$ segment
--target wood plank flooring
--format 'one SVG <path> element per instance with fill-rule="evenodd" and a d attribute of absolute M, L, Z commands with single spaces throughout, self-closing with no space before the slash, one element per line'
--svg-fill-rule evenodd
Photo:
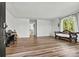
<path fill-rule="evenodd" d="M 20 39 L 17 40 L 16 44 L 6 48 L 6 56 L 11 57 L 79 57 L 79 43 L 74 44 L 76 43 L 71 43 L 67 41 L 63 40 L 55 39 L 51 37 L 44 37 L 40 38 L 32 38 L 28 39 L 24 38 Z"/>

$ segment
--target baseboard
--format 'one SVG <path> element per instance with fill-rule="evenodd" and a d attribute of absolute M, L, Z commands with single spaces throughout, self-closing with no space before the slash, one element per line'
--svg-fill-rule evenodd
<path fill-rule="evenodd" d="M 39 36 L 36 38 L 45 38 L 48 37 L 46 38 L 50 37 L 54 37 L 52 36 Z"/>
<path fill-rule="evenodd" d="M 19 39 L 29 39 L 31 37 L 19 37 L 21 38 L 16 38 Z"/>
<path fill-rule="evenodd" d="M 33 37 L 40 38 L 47 38 L 45 37 L 49 38 L 47 37 L 56 38 L 53 36 L 36 36 L 38 37 L 35 36 Z M 20 39 L 29 39 L 31 37 L 19 37 L 21 38 L 17 38 Z"/>

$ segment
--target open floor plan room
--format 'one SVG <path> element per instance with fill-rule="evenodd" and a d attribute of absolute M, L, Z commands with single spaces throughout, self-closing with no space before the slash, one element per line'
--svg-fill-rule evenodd
<path fill-rule="evenodd" d="M 79 57 L 79 2 L 1 2 L 0 5 L 0 36 L 0 57 Z"/>
<path fill-rule="evenodd" d="M 7 2 L 6 5 L 6 22 L 7 26 L 6 31 L 7 38 L 6 45 L 6 56 L 9 57 L 30 57 L 28 56 L 33 57 L 31 56 L 36 57 L 69 57 L 73 56 L 74 57 L 78 57 L 79 55 L 79 10 L 78 6 L 79 8 L 79 3 L 75 2 L 71 3 L 72 2 L 59 2 L 61 3 L 55 2 L 36 2 L 38 3 L 34 2 L 35 3 L 31 2 Z"/>

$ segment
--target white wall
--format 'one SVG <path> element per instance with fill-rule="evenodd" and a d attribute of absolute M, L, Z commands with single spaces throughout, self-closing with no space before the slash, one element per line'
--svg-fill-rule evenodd
<path fill-rule="evenodd" d="M 7 11 L 6 15 L 7 13 L 6 20 L 8 27 L 6 30 L 11 29 L 13 30 L 14 28 L 16 30 L 20 38 L 21 37 L 29 37 L 30 31 L 29 33 L 29 28 L 30 24 L 29 23 L 29 19 L 23 18 L 17 18 L 15 17 Z M 51 21 L 49 20 L 37 20 L 37 36 L 50 36 L 51 32 Z"/>
<path fill-rule="evenodd" d="M 21 37 L 29 37 L 30 31 L 29 33 L 29 28 L 30 24 L 29 23 L 29 19 L 23 18 L 17 18 L 15 17 L 7 11 L 6 12 L 6 20 L 8 27 L 6 30 L 10 29 L 14 30 L 14 28 L 17 32 L 20 38 Z M 37 22 L 37 36 L 51 36 L 49 35 L 54 36 L 54 32 L 59 30 L 58 26 L 59 20 L 57 19 L 50 20 L 46 20 L 38 19 Z"/>
<path fill-rule="evenodd" d="M 14 30 L 15 29 L 19 36 L 20 37 L 29 37 L 29 19 L 23 18 L 17 18 L 15 17 L 7 11 L 6 12 L 6 20 L 8 27 L 6 30 L 10 29 Z"/>
<path fill-rule="evenodd" d="M 59 31 L 61 29 L 58 27 L 59 21 L 60 20 L 56 18 L 56 19 L 51 20 L 51 36 L 55 36 L 55 31 Z"/>
<path fill-rule="evenodd" d="M 77 15 L 78 19 L 77 17 L 78 23 L 77 21 L 78 25 L 78 33 L 79 31 L 79 12 Z M 79 42 L 79 33 L 78 35 L 78 38 L 77 38 Z"/>
<path fill-rule="evenodd" d="M 39 20 L 38 18 L 37 23 L 37 36 L 50 36 L 51 30 L 51 21 L 49 20 Z"/>
<path fill-rule="evenodd" d="M 77 17 L 78 23 L 77 21 L 78 25 L 78 32 L 79 30 L 79 12 L 77 15 L 78 19 Z"/>

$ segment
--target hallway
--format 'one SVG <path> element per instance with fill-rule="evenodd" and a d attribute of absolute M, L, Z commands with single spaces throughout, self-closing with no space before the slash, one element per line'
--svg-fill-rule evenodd
<path fill-rule="evenodd" d="M 6 52 L 7 56 L 8 56 L 12 57 L 11 56 L 15 57 L 13 56 L 17 57 L 15 56 L 19 57 L 23 56 L 26 57 L 30 56 L 31 58 L 31 56 L 36 57 L 63 57 L 61 56 L 66 57 L 71 56 L 69 57 L 73 56 L 76 57 L 74 56 L 79 56 L 79 43 L 76 43 L 76 44 L 68 42 L 69 41 L 55 39 L 51 37 L 42 37 L 40 38 L 35 39 L 33 38 L 30 39 L 26 38 L 28 39 L 24 38 L 18 39 L 16 44 L 12 46 L 6 48 Z"/>

